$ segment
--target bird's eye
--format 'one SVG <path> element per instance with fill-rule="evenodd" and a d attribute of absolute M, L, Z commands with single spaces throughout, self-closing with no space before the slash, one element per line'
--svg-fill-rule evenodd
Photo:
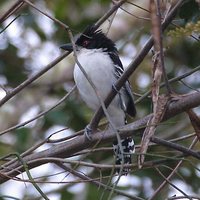
<path fill-rule="evenodd" d="M 85 47 L 91 42 L 88 40 L 84 40 L 83 42 L 83 46 Z"/>

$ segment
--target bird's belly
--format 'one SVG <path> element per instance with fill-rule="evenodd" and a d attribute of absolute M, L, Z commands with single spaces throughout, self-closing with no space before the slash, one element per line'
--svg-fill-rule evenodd
<path fill-rule="evenodd" d="M 88 78 L 91 80 L 94 85 L 96 89 L 96 92 L 80 69 L 78 65 L 75 65 L 74 74 L 74 79 L 82 99 L 91 109 L 96 110 L 100 105 L 100 103 L 98 99 L 97 94 L 103 99 L 101 100 L 105 100 L 112 87 L 112 86 L 116 80 L 115 79 L 113 69 L 111 65 L 107 65 L 110 63 L 106 63 L 103 61 L 95 64 L 92 60 L 88 61 L 87 63 L 81 62 L 81 59 L 79 62 L 87 74 Z"/>

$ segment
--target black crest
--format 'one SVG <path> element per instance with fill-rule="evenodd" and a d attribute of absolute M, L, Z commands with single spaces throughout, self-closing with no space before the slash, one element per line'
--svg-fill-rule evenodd
<path fill-rule="evenodd" d="M 117 50 L 113 41 L 108 38 L 104 35 L 101 30 L 95 30 L 95 27 L 93 26 L 88 26 L 77 40 L 76 43 L 79 46 L 81 46 L 88 49 L 103 49 L 104 51 L 111 52 L 117 52 Z"/>

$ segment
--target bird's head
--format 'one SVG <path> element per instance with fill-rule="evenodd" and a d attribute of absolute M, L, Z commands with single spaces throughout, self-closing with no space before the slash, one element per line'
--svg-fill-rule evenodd
<path fill-rule="evenodd" d="M 88 26 L 84 31 L 79 37 L 76 41 L 75 44 L 78 48 L 77 49 L 81 48 L 90 49 L 101 49 L 104 51 L 108 52 L 117 51 L 117 50 L 113 41 L 107 37 L 106 36 L 101 30 L 96 30 L 94 26 Z M 71 44 L 65 44 L 59 47 L 63 49 L 63 50 L 72 51 L 73 49 Z"/>

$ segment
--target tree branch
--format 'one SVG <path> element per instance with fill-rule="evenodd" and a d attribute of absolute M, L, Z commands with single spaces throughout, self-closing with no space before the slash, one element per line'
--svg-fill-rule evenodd
<path fill-rule="evenodd" d="M 113 188 L 107 185 L 106 185 L 99 181 L 95 180 L 91 180 L 91 178 L 86 175 L 82 174 L 75 170 L 74 170 L 67 166 L 61 163 L 57 163 L 57 165 L 63 169 L 66 169 L 64 170 L 68 171 L 74 175 L 84 180 L 86 180 L 90 182 L 91 183 L 92 183 L 98 187 L 101 187 L 105 189 L 105 190 L 112 191 L 113 189 Z M 114 191 L 116 194 L 124 196 L 134 200 L 144 200 L 143 198 L 135 197 L 137 196 L 130 195 L 126 193 L 116 189 L 114 189 Z"/>
<path fill-rule="evenodd" d="M 157 188 L 153 194 L 148 200 L 152 200 L 155 199 L 156 196 L 163 188 L 168 182 L 166 180 L 167 180 L 169 181 L 175 173 L 179 167 L 180 167 L 183 162 L 183 160 L 180 160 L 176 166 L 173 170 L 168 176 L 165 181 Z M 190 149 L 192 149 L 197 142 L 197 140 L 198 142 L 197 137 L 195 137 L 192 143 L 189 148 Z"/>
<path fill-rule="evenodd" d="M 4 21 L 10 16 L 21 8 L 24 3 L 22 0 L 19 0 L 9 8 L 0 18 L 0 23 L 2 23 Z"/>
<path fill-rule="evenodd" d="M 82 150 L 94 146 L 97 142 L 104 143 L 112 141 L 116 138 L 116 134 L 113 132 L 105 131 L 101 131 L 94 134 L 91 142 L 88 142 L 83 135 L 77 137 L 68 141 L 56 145 L 46 150 L 36 153 L 34 153 L 24 157 L 23 158 L 26 163 L 35 159 L 53 157 L 61 158 L 65 158 L 70 156 Z M 181 98 L 174 101 L 169 105 L 163 118 L 163 122 L 164 121 L 180 113 L 192 108 L 196 107 L 200 105 L 200 92 L 196 92 L 191 94 L 186 95 Z M 151 114 L 143 118 L 136 121 L 125 126 L 120 129 L 120 137 L 123 138 L 132 135 L 135 131 L 140 129 L 144 127 L 151 116 Z M 23 167 L 20 162 L 15 162 L 4 169 L 4 165 L 2 165 L 0 173 L 0 184 L 8 180 L 8 176 L 13 177 L 19 174 L 19 171 L 23 172 L 24 171 Z M 46 163 L 44 160 L 39 162 L 29 165 L 29 169 L 39 166 Z M 14 170 L 18 167 L 18 171 Z M 5 173 L 5 175 L 2 174 Z"/>
<path fill-rule="evenodd" d="M 0 103 L 0 107 L 9 100 L 13 97 L 23 89 L 29 85 L 34 81 L 44 74 L 45 73 L 52 68 L 63 59 L 68 55 L 69 55 L 69 52 L 66 52 L 64 53 L 60 56 L 58 57 L 54 60 L 41 70 L 34 75 L 27 79 L 19 85 L 9 93 L 2 99 L 1 99 Z"/>

